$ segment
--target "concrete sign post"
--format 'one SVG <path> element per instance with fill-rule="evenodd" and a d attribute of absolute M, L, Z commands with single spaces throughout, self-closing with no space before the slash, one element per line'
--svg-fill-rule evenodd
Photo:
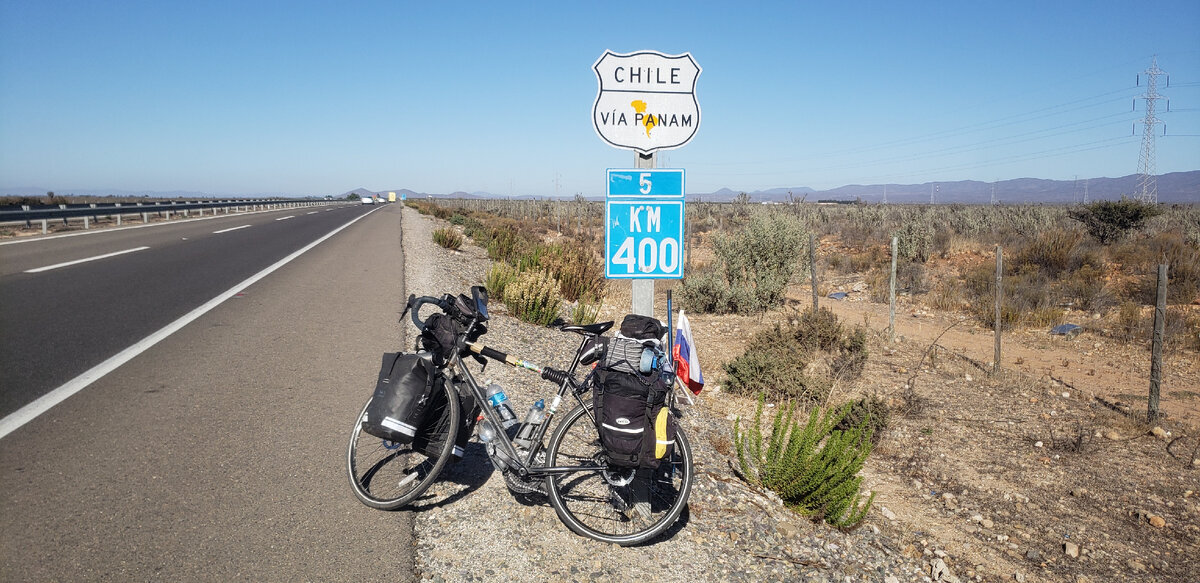
<path fill-rule="evenodd" d="M 694 90 L 701 69 L 689 53 L 669 55 L 654 50 L 622 54 L 606 51 L 592 66 L 600 84 L 592 113 L 594 128 L 600 138 L 617 148 L 635 150 L 635 170 L 609 170 L 606 206 L 606 277 L 632 279 L 632 313 L 653 316 L 653 279 L 682 277 L 682 249 L 684 226 L 683 170 L 655 170 L 655 151 L 682 147 L 693 138 L 700 125 L 700 109 Z"/>

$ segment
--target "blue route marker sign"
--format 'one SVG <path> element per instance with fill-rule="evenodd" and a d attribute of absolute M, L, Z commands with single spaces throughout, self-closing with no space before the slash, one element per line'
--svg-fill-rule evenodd
<path fill-rule="evenodd" d="M 677 279 L 683 276 L 684 209 L 684 171 L 680 169 L 608 169 L 607 174 L 606 207 L 606 277 L 612 279 Z"/>

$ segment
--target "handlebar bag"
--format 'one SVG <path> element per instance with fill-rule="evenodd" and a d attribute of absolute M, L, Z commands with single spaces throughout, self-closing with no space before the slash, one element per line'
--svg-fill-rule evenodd
<path fill-rule="evenodd" d="M 413 441 L 413 449 L 429 457 L 434 458 L 441 454 L 452 420 L 441 383 L 447 382 L 444 375 L 438 375 L 429 408 L 424 422 L 418 431 Z M 481 408 L 469 387 L 458 378 L 453 384 L 460 406 L 461 415 L 458 420 L 458 434 L 449 461 L 453 463 L 462 459 L 465 454 L 465 448 L 480 414 Z"/>
<path fill-rule="evenodd" d="M 458 347 L 458 336 L 462 331 L 462 326 L 450 316 L 436 311 L 426 319 L 420 338 L 421 347 L 430 352 L 433 356 L 434 365 L 443 366 L 452 359 Z"/>
<path fill-rule="evenodd" d="M 376 388 L 366 410 L 362 425 L 362 430 L 371 435 L 395 442 L 407 444 L 412 442 L 423 422 L 429 407 L 435 379 L 439 376 L 429 353 L 384 353 Z"/>
<path fill-rule="evenodd" d="M 610 465 L 624 467 L 657 468 L 661 460 L 672 454 L 676 430 L 676 419 L 666 402 L 670 388 L 659 374 L 644 375 L 608 369 L 597 369 L 597 385 L 593 393 L 593 400 L 600 439 Z"/>

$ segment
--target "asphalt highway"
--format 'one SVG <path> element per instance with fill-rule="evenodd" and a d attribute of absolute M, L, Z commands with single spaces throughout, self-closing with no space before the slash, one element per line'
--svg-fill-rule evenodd
<path fill-rule="evenodd" d="M 406 512 L 375 512 L 356 502 L 347 483 L 344 458 L 351 423 L 372 390 L 381 353 L 403 346 L 403 329 L 397 322 L 405 299 L 400 205 L 296 209 L 0 246 L 0 365 L 5 416 L 359 216 L 370 213 L 243 290 L 0 439 L 0 581 L 194 580 L 312 581 L 413 580 L 411 518 Z M 37 269 L 94 257 L 102 258 L 42 271 Z"/>

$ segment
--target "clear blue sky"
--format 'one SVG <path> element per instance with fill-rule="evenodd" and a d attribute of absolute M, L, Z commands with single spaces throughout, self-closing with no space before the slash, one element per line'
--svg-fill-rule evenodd
<path fill-rule="evenodd" d="M 592 64 L 604 52 L 650 49 L 672 54 L 690 52 L 703 69 L 696 88 L 703 120 L 692 143 L 660 155 L 660 165 L 686 168 L 689 192 L 898 183 L 976 179 L 1112 177 L 1137 173 L 1144 102 L 1134 80 L 1154 56 L 1171 77 L 1158 107 L 1168 135 L 1157 139 L 1157 172 L 1200 170 L 1200 1 L 1066 1 L 814 3 L 635 3 L 373 2 L 84 2 L 0 0 L 0 188 L 38 187 L 62 193 L 87 189 L 200 191 L 215 194 L 336 195 L 354 188 L 545 195 L 603 195 L 605 168 L 633 166 L 633 153 L 606 145 L 591 127 L 591 109 L 598 87 Z"/>

